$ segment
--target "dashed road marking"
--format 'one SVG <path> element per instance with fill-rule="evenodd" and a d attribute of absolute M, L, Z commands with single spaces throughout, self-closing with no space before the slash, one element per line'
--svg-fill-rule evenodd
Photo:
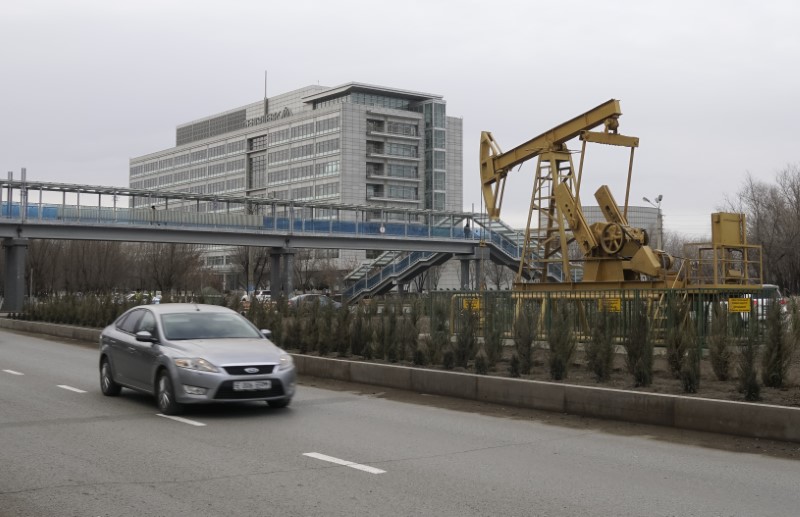
<path fill-rule="evenodd" d="M 21 376 L 25 375 L 24 374 L 24 373 L 8 369 L 5 369 L 1 371 L 14 375 Z"/>
<path fill-rule="evenodd" d="M 374 474 L 381 474 L 386 472 L 386 471 L 365 465 L 352 462 L 314 452 L 310 453 L 304 453 L 303 455 L 313 458 L 360 470 Z"/>
<path fill-rule="evenodd" d="M 165 418 L 190 425 L 199 427 L 206 426 L 206 424 L 192 420 L 180 417 L 161 414 L 157 414 L 157 416 Z"/>
<path fill-rule="evenodd" d="M 86 391 L 71 386 L 65 385 L 56 385 L 60 388 L 78 393 L 86 393 Z"/>

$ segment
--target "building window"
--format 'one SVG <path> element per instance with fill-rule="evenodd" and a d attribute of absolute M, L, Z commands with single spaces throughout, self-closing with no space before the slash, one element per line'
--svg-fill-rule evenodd
<path fill-rule="evenodd" d="M 225 144 L 213 147 L 208 149 L 208 159 L 210 160 L 221 157 L 225 155 Z"/>
<path fill-rule="evenodd" d="M 383 198 L 384 194 L 383 185 L 371 184 L 366 184 L 366 195 L 367 199 L 376 198 Z"/>
<path fill-rule="evenodd" d="M 227 162 L 226 167 L 226 172 L 232 172 L 244 170 L 245 166 L 245 159 L 241 158 L 243 159 L 234 160 Z"/>
<path fill-rule="evenodd" d="M 304 165 L 306 166 L 295 167 L 291 168 L 291 179 L 294 181 L 314 177 L 314 169 L 313 165 Z"/>
<path fill-rule="evenodd" d="M 288 129 L 283 129 L 271 132 L 269 135 L 269 145 L 274 145 L 278 143 L 288 141 L 290 137 L 290 129 L 286 128 Z"/>
<path fill-rule="evenodd" d="M 281 169 L 268 173 L 268 184 L 276 184 L 285 182 L 289 181 L 290 177 L 290 173 L 289 169 Z"/>
<path fill-rule="evenodd" d="M 417 150 L 417 146 L 413 145 L 393 143 L 387 143 L 385 148 L 387 155 L 407 157 L 414 157 L 414 158 L 418 156 Z"/>
<path fill-rule="evenodd" d="M 308 200 L 313 199 L 314 195 L 314 187 L 310 186 L 305 186 L 291 189 L 291 200 Z"/>
<path fill-rule="evenodd" d="M 377 142 L 367 141 L 367 148 L 366 150 L 368 155 L 384 155 L 384 144 L 381 142 Z"/>
<path fill-rule="evenodd" d="M 388 185 L 387 189 L 388 193 L 387 197 L 393 199 L 414 200 L 418 200 L 418 188 L 410 186 Z"/>
<path fill-rule="evenodd" d="M 316 122 L 316 133 L 324 133 L 334 131 L 339 129 L 340 123 L 340 119 L 337 115 L 337 117 L 320 120 Z"/>
<path fill-rule="evenodd" d="M 239 141 L 231 142 L 226 145 L 227 154 L 232 154 L 241 153 L 245 151 L 246 145 L 246 140 L 241 140 Z"/>
<path fill-rule="evenodd" d="M 389 163 L 388 166 L 388 174 L 390 177 L 409 178 L 418 178 L 418 170 L 417 166 L 413 165 L 409 165 L 393 164 Z"/>
<path fill-rule="evenodd" d="M 339 182 L 332 182 L 330 183 L 326 183 L 315 186 L 315 198 L 319 199 L 322 198 L 336 197 L 339 193 Z"/>
<path fill-rule="evenodd" d="M 223 161 L 223 163 L 218 163 L 208 166 L 208 176 L 215 176 L 224 173 L 226 165 Z"/>
<path fill-rule="evenodd" d="M 334 160 L 315 164 L 315 176 L 320 177 L 336 175 L 338 174 L 340 169 L 339 164 L 341 163 L 337 160 Z"/>
<path fill-rule="evenodd" d="M 276 151 L 268 154 L 268 161 L 269 165 L 284 162 L 288 162 L 290 157 L 290 152 L 288 148 L 283 150 Z"/>
<path fill-rule="evenodd" d="M 316 155 L 323 155 L 333 153 L 339 151 L 339 138 L 334 138 L 336 139 L 332 139 L 316 143 Z"/>
<path fill-rule="evenodd" d="M 249 184 L 249 188 L 252 189 L 264 188 L 266 185 L 266 156 L 262 154 L 257 156 L 253 156 L 250 160 Z"/>
<path fill-rule="evenodd" d="M 313 135 L 315 126 L 314 122 L 310 122 L 302 125 L 291 127 L 291 138 L 294 139 L 304 138 Z"/>
<path fill-rule="evenodd" d="M 314 155 L 314 144 L 307 144 L 297 147 L 293 147 L 291 150 L 291 159 L 294 160 L 303 158 Z"/>
<path fill-rule="evenodd" d="M 268 135 L 262 135 L 251 139 L 249 146 L 250 151 L 254 151 L 266 149 L 268 142 Z"/>
<path fill-rule="evenodd" d="M 433 168 L 436 169 L 442 169 L 442 170 L 446 168 L 446 153 L 443 151 L 434 151 L 434 159 Z"/>
<path fill-rule="evenodd" d="M 402 135 L 407 136 L 418 136 L 417 124 L 412 124 L 400 122 L 395 122 L 389 121 L 387 124 L 387 133 Z"/>

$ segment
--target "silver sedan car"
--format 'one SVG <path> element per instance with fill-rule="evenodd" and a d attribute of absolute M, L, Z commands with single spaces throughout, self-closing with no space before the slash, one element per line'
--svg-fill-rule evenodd
<path fill-rule="evenodd" d="M 181 412 L 185 404 L 243 401 L 265 401 L 272 407 L 286 407 L 294 396 L 296 373 L 292 357 L 270 341 L 267 332 L 260 331 L 241 315 L 225 307 L 199 304 L 162 304 L 134 307 L 101 332 L 99 365 L 101 390 L 105 396 L 117 396 L 124 387 L 155 395 L 159 411 L 170 416 Z"/>

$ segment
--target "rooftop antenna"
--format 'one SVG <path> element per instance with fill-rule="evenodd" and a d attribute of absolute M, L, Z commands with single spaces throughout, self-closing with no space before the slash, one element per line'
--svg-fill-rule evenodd
<path fill-rule="evenodd" d="M 267 99 L 267 72 L 268 71 L 264 70 L 264 117 L 266 117 L 269 110 L 269 102 Z"/>

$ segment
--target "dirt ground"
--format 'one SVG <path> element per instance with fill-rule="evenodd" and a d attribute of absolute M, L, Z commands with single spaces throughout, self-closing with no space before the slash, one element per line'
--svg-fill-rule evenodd
<path fill-rule="evenodd" d="M 731 367 L 732 379 L 724 382 L 717 380 L 708 358 L 703 358 L 701 362 L 701 375 L 697 393 L 685 393 L 681 381 L 672 376 L 662 349 L 656 349 L 654 361 L 653 383 L 647 387 L 633 387 L 633 376 L 626 370 L 624 354 L 616 354 L 613 373 L 609 382 L 597 383 L 592 373 L 586 367 L 585 353 L 579 349 L 564 381 L 555 381 L 570 384 L 605 387 L 617 389 L 736 401 L 744 401 L 742 394 L 737 391 L 736 364 Z M 796 407 L 800 407 L 800 352 L 792 363 L 788 385 L 782 389 L 768 388 L 761 385 L 761 399 L 758 403 Z M 522 375 L 523 379 L 553 382 L 550 378 L 547 368 L 547 350 L 539 348 L 534 352 L 534 364 L 530 375 Z M 509 359 L 513 348 L 506 345 L 503 359 L 490 371 L 489 375 L 508 377 Z M 457 368 L 453 371 L 475 373 L 470 370 Z M 408 362 L 398 362 L 404 366 L 415 366 Z M 358 360 L 360 359 L 351 357 L 345 359 Z M 375 362 L 386 363 L 386 361 L 374 360 Z M 761 384 L 761 377 L 759 372 L 759 381 Z"/>
<path fill-rule="evenodd" d="M 693 394 L 685 393 L 680 380 L 672 377 L 666 359 L 663 355 L 657 355 L 654 359 L 654 372 L 652 385 L 647 387 L 633 387 L 633 379 L 626 369 L 624 355 L 616 354 L 612 378 L 607 383 L 597 383 L 592 373 L 587 369 L 584 353 L 579 351 L 568 373 L 568 377 L 564 382 L 569 384 L 588 385 L 646 392 L 737 401 L 744 401 L 743 395 L 737 391 L 736 367 L 730 369 L 734 379 L 723 382 L 716 379 L 709 360 L 705 357 L 701 362 L 701 376 L 697 393 Z M 761 387 L 761 398 L 760 403 L 787 406 L 800 407 L 800 361 L 795 357 L 790 373 L 790 380 L 787 387 L 780 389 Z M 535 357 L 535 364 L 531 375 L 524 377 L 535 380 L 550 381 L 546 365 L 547 357 L 547 350 L 537 350 Z M 500 371 L 495 374 L 508 375 Z M 501 363 L 500 370 L 506 365 Z"/>

